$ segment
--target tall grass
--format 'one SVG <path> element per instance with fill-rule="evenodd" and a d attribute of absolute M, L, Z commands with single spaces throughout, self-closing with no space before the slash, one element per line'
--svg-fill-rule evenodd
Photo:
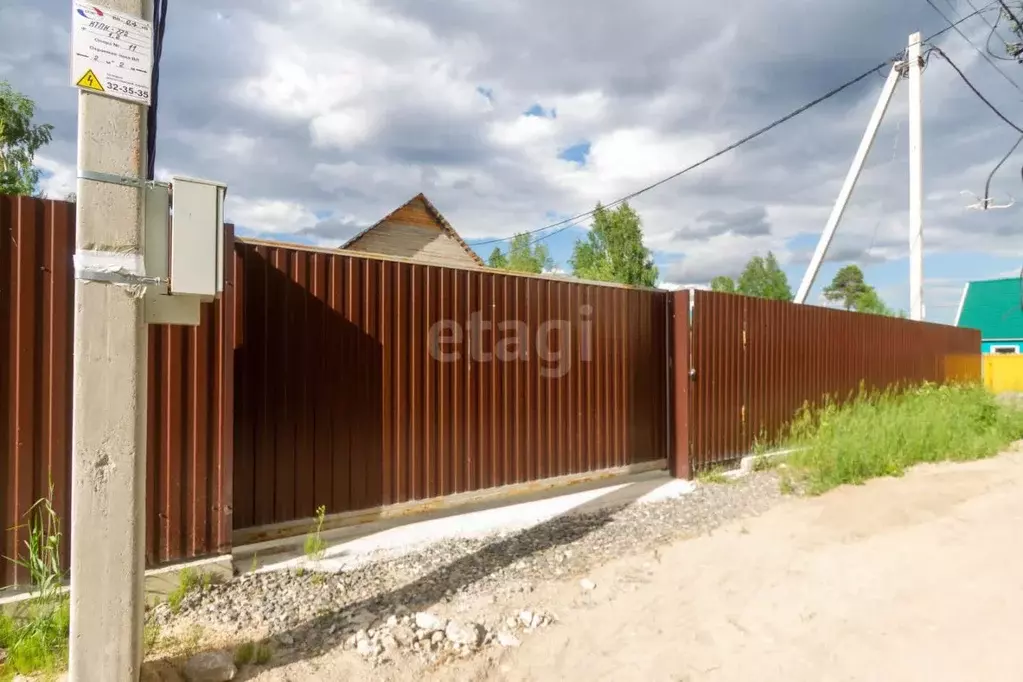
<path fill-rule="evenodd" d="M 817 409 L 804 409 L 791 424 L 785 446 L 796 449 L 787 460 L 791 471 L 806 492 L 818 494 L 843 484 L 857 484 L 874 477 L 901 475 L 907 467 L 925 462 L 974 460 L 994 455 L 1012 441 L 1023 438 L 1023 412 L 1000 404 L 981 387 L 973 385 L 925 385 L 902 392 L 863 393 L 842 406 L 830 402 Z"/>
<path fill-rule="evenodd" d="M 7 680 L 20 673 L 55 672 L 66 666 L 70 625 L 69 597 L 61 590 L 65 575 L 60 560 L 61 531 L 59 518 L 52 506 L 52 485 L 48 497 L 39 500 L 27 511 L 29 536 L 25 543 L 25 554 L 18 558 L 7 559 L 28 570 L 34 594 L 20 612 L 13 616 L 0 613 L 0 647 L 7 658 L 0 666 L 0 680 Z"/>

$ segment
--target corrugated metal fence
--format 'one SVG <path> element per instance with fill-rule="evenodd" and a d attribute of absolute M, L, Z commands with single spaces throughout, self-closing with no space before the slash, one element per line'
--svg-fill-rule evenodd
<path fill-rule="evenodd" d="M 672 430 L 675 474 L 744 456 L 758 437 L 773 437 L 805 402 L 896 384 L 980 378 L 979 335 L 976 331 L 707 292 L 683 292 L 676 294 L 472 269 L 445 268 L 287 245 L 237 241 L 229 235 L 226 291 L 220 302 L 205 305 L 200 328 L 150 328 L 147 469 L 147 561 L 152 565 L 231 550 L 232 531 L 307 520 L 323 504 L 331 514 L 667 459 Z M 73 206 L 60 202 L 0 197 L 0 491 L 3 556 L 21 554 L 26 510 L 53 485 L 55 507 L 62 516 L 69 506 L 74 222 Z M 8 585 L 26 577 L 6 560 L 0 578 Z"/>
<path fill-rule="evenodd" d="M 424 265 L 239 241 L 238 291 L 242 292 L 236 365 L 235 529 L 307 519 L 321 503 L 331 514 L 663 459 L 667 456 L 667 293 Z"/>
<path fill-rule="evenodd" d="M 2 556 L 21 556 L 24 550 L 26 511 L 52 487 L 54 508 L 63 517 L 70 504 L 73 274 L 74 206 L 68 203 L 0 196 L 0 490 L 3 494 L 0 516 L 3 531 Z M 233 354 L 228 351 L 233 335 L 231 308 L 233 304 L 229 288 L 222 303 L 204 305 L 202 328 L 192 329 L 152 327 L 150 332 L 147 560 L 150 565 L 230 550 L 232 379 Z M 25 581 L 25 573 L 8 560 L 0 560 L 0 584 L 14 584 Z M 63 539 L 66 557 L 70 529 L 65 525 Z"/>
<path fill-rule="evenodd" d="M 749 453 L 756 439 L 772 440 L 806 402 L 816 403 L 828 396 L 840 401 L 856 393 L 862 384 L 868 390 L 930 382 L 980 381 L 980 334 L 975 330 L 713 292 L 696 291 L 691 320 L 691 379 L 689 403 L 689 450 L 691 466 L 696 469 L 735 459 Z M 682 304 L 681 294 L 675 294 L 676 312 Z M 685 353 L 676 347 L 676 358 Z"/>

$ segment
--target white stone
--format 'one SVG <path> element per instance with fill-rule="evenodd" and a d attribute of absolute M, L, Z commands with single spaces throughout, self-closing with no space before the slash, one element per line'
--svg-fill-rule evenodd
<path fill-rule="evenodd" d="M 518 647 L 521 642 L 515 635 L 504 631 L 498 632 L 497 639 L 498 643 L 503 647 Z"/>
<path fill-rule="evenodd" d="M 593 591 L 596 587 L 596 583 L 591 580 L 587 578 L 585 578 L 580 581 L 580 587 L 585 591 Z"/>
<path fill-rule="evenodd" d="M 398 625 L 398 619 L 396 615 L 392 615 L 387 618 L 385 623 L 387 627 L 394 627 Z"/>
<path fill-rule="evenodd" d="M 232 655 L 228 652 L 219 651 L 199 654 L 188 660 L 183 669 L 185 678 L 190 682 L 227 682 L 234 679 L 237 672 Z"/>
<path fill-rule="evenodd" d="M 380 644 L 374 641 L 367 639 L 362 639 L 357 642 L 356 649 L 357 652 L 364 657 L 370 657 L 378 655 L 382 651 Z"/>
<path fill-rule="evenodd" d="M 485 634 L 484 628 L 476 623 L 471 623 L 462 624 L 455 621 L 450 621 L 445 629 L 445 635 L 447 639 L 456 644 L 472 647 L 478 647 L 482 641 Z"/>
<path fill-rule="evenodd" d="M 519 617 L 520 622 L 522 623 L 524 627 L 532 627 L 532 623 L 534 618 L 534 614 L 531 611 L 525 610 L 520 612 Z"/>
<path fill-rule="evenodd" d="M 429 631 L 443 631 L 446 625 L 446 621 L 438 616 L 427 612 L 419 612 L 415 614 L 415 623 L 418 628 Z"/>

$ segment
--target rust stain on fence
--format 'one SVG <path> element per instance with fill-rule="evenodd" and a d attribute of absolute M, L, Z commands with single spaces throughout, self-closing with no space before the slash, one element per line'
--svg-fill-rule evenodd
<path fill-rule="evenodd" d="M 826 397 L 843 401 L 860 390 L 912 385 L 924 382 L 980 381 L 980 340 L 978 331 L 941 325 L 698 290 L 695 295 L 692 341 L 693 366 L 691 444 L 693 465 L 697 468 L 733 460 L 749 453 L 756 439 L 775 439 L 804 403 L 818 403 Z"/>
<path fill-rule="evenodd" d="M 242 529 L 310 517 L 321 503 L 333 514 L 662 459 L 667 456 L 667 293 L 466 269 L 456 269 L 240 240 L 236 245 L 240 310 L 236 372 L 235 529 Z"/>
<path fill-rule="evenodd" d="M 66 514 L 70 506 L 73 276 L 72 257 L 75 247 L 74 206 L 69 203 L 0 196 L 0 491 L 3 495 L 0 513 L 3 535 L 0 554 L 6 557 L 23 557 L 28 509 L 52 487 L 54 508 L 64 521 L 63 546 L 66 565 L 69 531 Z M 231 454 L 233 335 L 233 301 L 230 282 L 223 301 L 203 306 L 203 325 L 197 329 L 151 327 L 149 351 L 149 417 L 147 457 L 147 559 L 150 565 L 229 550 L 231 534 Z M 0 585 L 26 583 L 26 571 L 2 558 Z"/>

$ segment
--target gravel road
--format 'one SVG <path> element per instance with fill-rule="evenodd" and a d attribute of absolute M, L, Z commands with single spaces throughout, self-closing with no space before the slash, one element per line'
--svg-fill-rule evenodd
<path fill-rule="evenodd" d="M 551 581 L 580 580 L 590 570 L 624 556 L 635 555 L 682 538 L 700 535 L 735 519 L 763 512 L 782 499 L 776 474 L 768 470 L 728 484 L 702 485 L 684 497 L 656 502 L 604 506 L 594 511 L 578 509 L 529 529 L 480 539 L 448 541 L 337 574 L 285 571 L 249 575 L 187 595 L 176 614 L 166 604 L 149 613 L 149 621 L 158 624 L 165 640 L 179 640 L 201 628 L 203 640 L 220 644 L 265 639 L 273 644 L 274 656 L 269 665 L 243 669 L 241 674 L 268 680 L 298 679 L 288 666 L 342 653 L 372 667 L 374 678 L 383 679 L 402 668 L 433 665 L 452 654 L 467 654 L 466 646 L 410 646 L 419 641 L 414 627 L 410 642 L 402 642 L 393 630 L 413 626 L 416 612 L 428 612 L 461 625 L 479 625 L 485 634 L 481 647 L 502 650 L 501 634 L 520 640 L 553 623 L 557 617 L 543 601 L 551 598 L 538 589 Z M 536 627 L 522 626 L 523 611 L 539 616 Z"/>
<path fill-rule="evenodd" d="M 420 682 L 589 680 L 717 682 L 843 680 L 1015 682 L 1023 678 L 1023 652 L 1016 641 L 1023 630 L 1023 530 L 1023 453 L 1015 450 L 988 461 L 916 467 L 900 479 L 882 479 L 815 498 L 780 498 L 776 475 L 763 471 L 737 483 L 701 486 L 693 495 L 671 501 L 564 517 L 527 532 L 483 541 L 445 543 L 412 555 L 324 578 L 273 575 L 237 581 L 194 597 L 178 615 L 154 613 L 171 627 L 216 621 L 226 611 L 243 626 L 227 628 L 233 639 L 266 628 L 275 651 L 267 665 L 243 665 L 237 679 L 271 682 L 349 679 Z"/>

